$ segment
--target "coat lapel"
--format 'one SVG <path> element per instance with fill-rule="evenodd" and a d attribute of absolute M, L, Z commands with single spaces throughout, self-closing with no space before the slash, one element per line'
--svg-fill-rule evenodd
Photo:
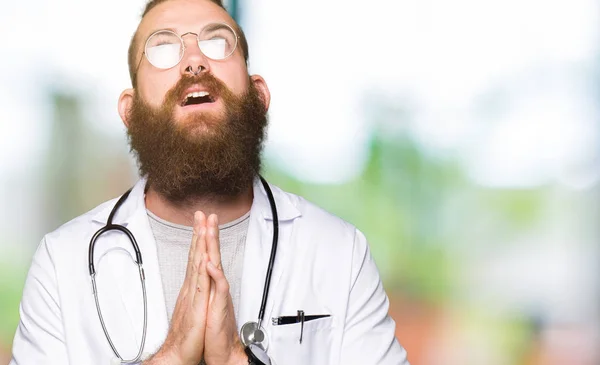
<path fill-rule="evenodd" d="M 251 210 L 249 227 L 245 247 L 240 299 L 237 324 L 239 331 L 246 322 L 257 321 L 259 313 L 272 246 L 273 238 L 273 217 L 267 194 L 258 177 L 254 184 L 254 198 Z M 290 243 L 289 237 L 291 233 L 293 220 L 301 215 L 289 197 L 276 187 L 270 185 L 275 200 L 279 223 L 279 234 L 276 254 L 263 323 L 264 328 L 270 321 L 270 316 L 273 307 L 275 294 L 287 261 Z"/>

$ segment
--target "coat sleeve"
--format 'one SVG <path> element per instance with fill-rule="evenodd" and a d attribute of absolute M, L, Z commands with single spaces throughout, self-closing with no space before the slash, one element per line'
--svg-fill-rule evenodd
<path fill-rule="evenodd" d="M 44 239 L 38 247 L 33 259 L 25 284 L 20 307 L 20 321 L 13 342 L 12 358 L 9 365 L 48 364 L 59 364 L 63 365 L 69 363 L 66 348 L 60 306 L 57 283 L 52 256 L 49 247 Z"/>
<path fill-rule="evenodd" d="M 366 238 L 360 231 L 356 230 L 354 242 L 349 300 L 341 351 L 340 364 L 408 365 L 406 352 L 401 346 L 395 337 L 395 321 L 388 315 L 389 301 L 382 284 L 377 267 L 371 255 Z"/>

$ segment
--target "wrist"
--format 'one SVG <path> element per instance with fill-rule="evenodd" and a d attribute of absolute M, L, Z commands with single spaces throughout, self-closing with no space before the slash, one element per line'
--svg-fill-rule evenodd
<path fill-rule="evenodd" d="M 233 349 L 231 353 L 231 355 L 228 362 L 228 365 L 248 365 L 249 361 L 248 362 L 248 357 L 245 352 L 245 349 L 241 343 L 238 343 Z"/>
<path fill-rule="evenodd" d="M 147 360 L 142 363 L 142 365 L 170 365 L 172 364 L 183 365 L 182 360 L 172 351 L 168 349 L 161 348 L 159 351 Z"/>

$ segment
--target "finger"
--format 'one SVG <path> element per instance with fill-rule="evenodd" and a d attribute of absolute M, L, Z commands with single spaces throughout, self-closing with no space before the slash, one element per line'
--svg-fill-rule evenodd
<path fill-rule="evenodd" d="M 200 211 L 196 212 L 199 217 L 199 222 L 198 227 L 200 234 L 197 240 L 194 254 L 196 258 L 195 259 L 198 264 L 203 260 L 205 260 L 207 255 L 207 244 L 208 224 L 207 219 L 204 213 Z"/>
<path fill-rule="evenodd" d="M 200 216 L 198 214 L 194 214 L 193 233 L 189 251 L 188 254 L 188 260 L 186 270 L 186 272 L 180 293 L 180 296 L 186 296 L 191 295 L 192 299 L 194 295 L 194 291 L 190 291 L 191 282 L 190 281 L 192 277 L 196 275 L 196 269 L 194 266 L 194 257 L 195 249 L 199 231 L 197 226 L 199 223 Z"/>
<path fill-rule="evenodd" d="M 219 235 L 218 222 L 218 218 L 216 214 L 211 214 L 208 218 L 207 225 L 208 229 L 207 238 L 207 244 L 208 252 L 210 260 L 218 269 L 222 270 Z"/>
<path fill-rule="evenodd" d="M 194 227 L 193 227 L 195 239 L 192 239 L 193 251 L 191 246 L 190 253 L 192 256 L 192 266 L 186 278 L 190 292 L 196 293 L 201 262 L 205 259 L 206 251 L 206 222 L 205 215 L 199 211 L 194 214 Z"/>
<path fill-rule="evenodd" d="M 229 285 L 223 271 L 219 269 L 210 261 L 208 261 L 206 266 L 207 272 L 211 279 L 214 286 L 214 293 L 211 299 L 211 304 L 214 309 L 223 309 L 227 307 L 229 300 L 230 293 L 229 292 Z M 211 286 L 211 291 L 213 289 Z"/>
<path fill-rule="evenodd" d="M 188 261 L 186 271 L 186 280 L 193 269 L 194 260 L 194 256 L 197 239 L 198 239 L 199 231 L 198 227 L 200 218 L 199 212 L 195 212 L 193 220 L 193 233 L 190 248 L 188 254 Z"/>
<path fill-rule="evenodd" d="M 206 255 L 205 255 L 200 263 L 196 283 L 196 295 L 194 296 L 193 305 L 194 308 L 199 311 L 200 315 L 204 318 L 206 317 L 206 310 L 209 300 L 209 293 L 211 289 L 210 278 L 207 272 L 207 267 L 208 259 Z"/>

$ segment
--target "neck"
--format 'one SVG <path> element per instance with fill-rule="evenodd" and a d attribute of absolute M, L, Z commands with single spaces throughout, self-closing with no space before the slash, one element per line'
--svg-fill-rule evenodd
<path fill-rule="evenodd" d="M 213 197 L 208 198 L 197 197 L 189 201 L 175 204 L 168 200 L 150 186 L 149 186 L 145 196 L 145 203 L 147 209 L 160 218 L 172 223 L 189 226 L 193 226 L 193 216 L 196 211 L 202 211 L 207 217 L 212 214 L 217 214 L 219 225 L 227 223 L 239 218 L 245 214 L 250 210 L 253 200 L 253 188 L 251 186 L 238 196 L 216 199 Z"/>

